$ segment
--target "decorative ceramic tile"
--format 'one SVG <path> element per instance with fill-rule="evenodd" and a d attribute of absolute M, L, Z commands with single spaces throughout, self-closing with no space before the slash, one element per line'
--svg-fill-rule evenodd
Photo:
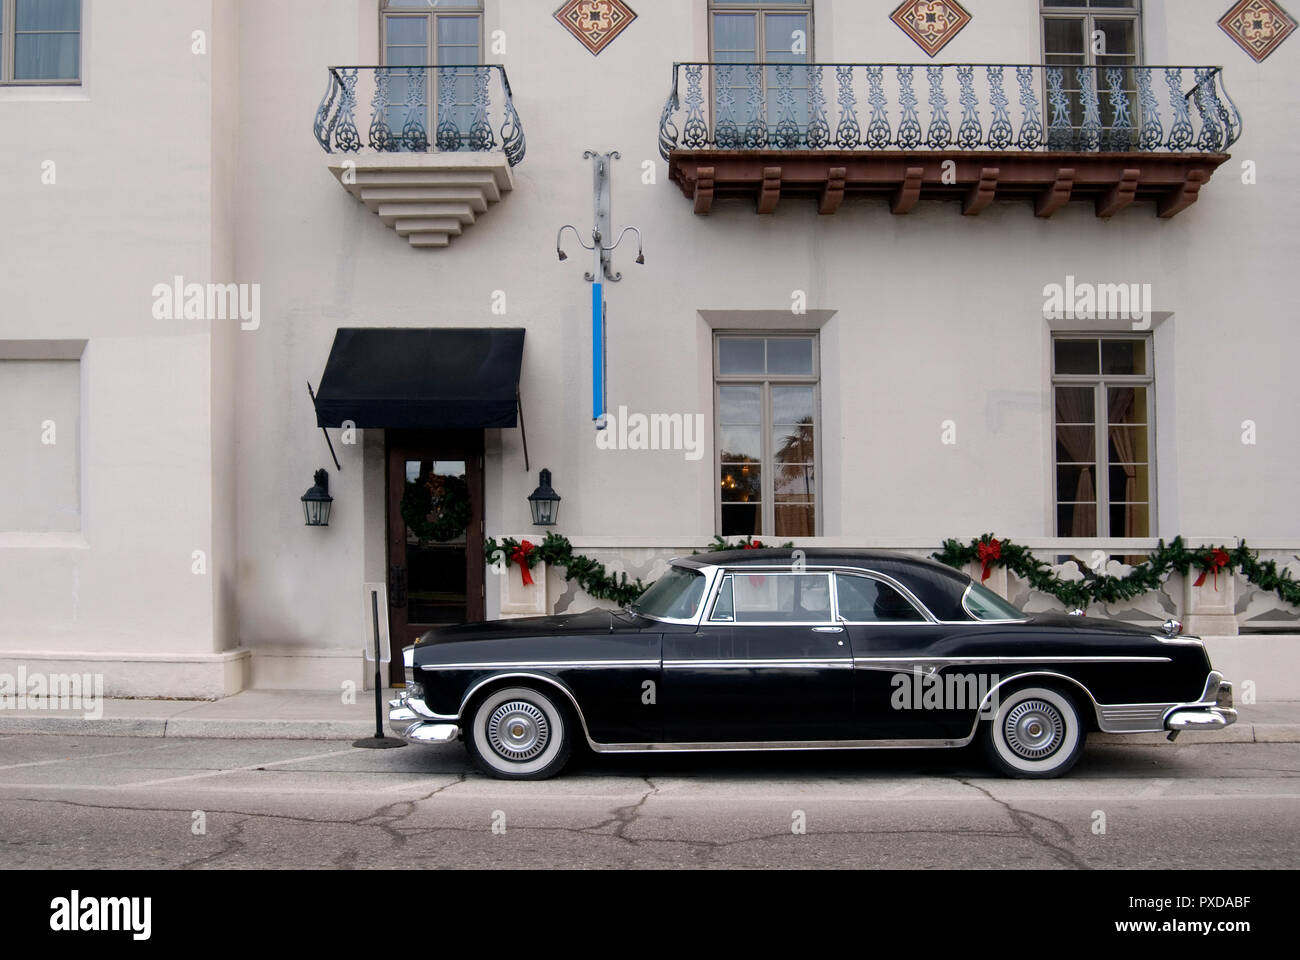
<path fill-rule="evenodd" d="M 972 15 L 954 0 L 906 0 L 889 17 L 930 56 L 934 56 L 971 21 Z"/>
<path fill-rule="evenodd" d="M 553 14 L 593 55 L 597 55 L 636 18 L 636 14 L 621 0 L 570 0 Z"/>
<path fill-rule="evenodd" d="M 1273 0 L 1240 0 L 1219 21 L 1219 26 L 1257 62 L 1263 61 L 1296 29 L 1297 23 Z"/>

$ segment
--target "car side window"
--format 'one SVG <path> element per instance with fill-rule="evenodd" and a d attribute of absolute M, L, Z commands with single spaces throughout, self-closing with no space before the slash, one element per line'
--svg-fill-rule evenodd
<path fill-rule="evenodd" d="M 836 575 L 836 584 L 839 613 L 843 619 L 853 622 L 907 622 L 924 621 L 924 617 L 916 607 L 891 585 L 868 577 Z"/>
<path fill-rule="evenodd" d="M 737 571 L 725 577 L 712 616 L 713 620 L 732 620 L 738 623 L 825 623 L 831 621 L 830 584 L 828 574 L 748 573 Z"/>

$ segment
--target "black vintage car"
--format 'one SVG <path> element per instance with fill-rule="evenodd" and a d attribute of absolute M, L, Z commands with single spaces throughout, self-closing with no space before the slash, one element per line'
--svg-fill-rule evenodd
<path fill-rule="evenodd" d="M 1012 777 L 1043 778 L 1064 774 L 1079 758 L 1088 732 L 1133 733 L 1219 728 L 1235 722 L 1231 686 L 1212 667 L 1202 641 L 1180 635 L 1173 620 L 1158 633 L 1126 624 L 1068 615 L 1026 614 L 967 576 L 937 563 L 891 553 L 825 549 L 755 549 L 675 558 L 667 573 L 627 608 L 446 627 L 430 631 L 404 651 L 407 686 L 402 698 L 390 702 L 390 726 L 408 742 L 430 744 L 462 739 L 478 766 L 495 777 L 532 780 L 557 774 L 577 745 L 599 752 L 706 751 L 924 747 L 961 747 L 980 739 L 994 767 Z"/>

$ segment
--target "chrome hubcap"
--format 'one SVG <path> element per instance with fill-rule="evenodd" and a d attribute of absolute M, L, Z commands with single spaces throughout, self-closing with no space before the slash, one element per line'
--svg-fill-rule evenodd
<path fill-rule="evenodd" d="M 1042 700 L 1032 699 L 1019 703 L 1007 714 L 1003 729 L 1005 741 L 1010 749 L 1017 755 L 1025 759 L 1036 760 L 1048 757 L 1062 745 L 1065 732 L 1065 723 L 1060 711 L 1052 704 Z"/>
<path fill-rule="evenodd" d="M 511 701 L 496 708 L 487 721 L 488 739 L 496 753 L 507 760 L 522 762 L 534 758 L 544 750 L 550 738 L 549 724 L 545 715 L 536 705 L 522 701 Z"/>

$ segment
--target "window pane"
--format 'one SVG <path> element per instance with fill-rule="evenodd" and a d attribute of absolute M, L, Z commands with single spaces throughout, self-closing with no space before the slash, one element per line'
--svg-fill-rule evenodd
<path fill-rule="evenodd" d="M 1082 502 L 1094 500 L 1096 494 L 1094 481 L 1095 467 L 1092 463 L 1083 465 L 1058 465 L 1057 470 L 1057 498 L 1063 502 Z"/>
<path fill-rule="evenodd" d="M 837 576 L 836 581 L 839 615 L 852 622 L 913 622 L 925 620 L 922 614 L 892 586 L 869 578 L 850 576 Z"/>
<path fill-rule="evenodd" d="M 781 622 L 825 622 L 830 620 L 830 595 L 829 576 L 825 574 L 737 574 L 732 577 L 736 622 L 776 621 Z"/>
<path fill-rule="evenodd" d="M 800 424 L 774 427 L 772 448 L 774 461 L 778 466 L 782 464 L 810 464 L 814 462 L 815 444 L 814 426 L 810 424 Z"/>
<path fill-rule="evenodd" d="M 719 386 L 719 422 L 724 425 L 760 425 L 762 421 L 761 412 L 761 386 L 732 386 Z"/>
<path fill-rule="evenodd" d="M 814 388 L 810 386 L 773 386 L 771 390 L 772 398 L 773 424 L 778 426 L 787 425 L 812 425 L 814 416 Z"/>
<path fill-rule="evenodd" d="M 1142 340 L 1116 340 L 1114 341 L 1103 341 L 1101 347 L 1102 369 L 1103 374 L 1128 375 L 1143 375 L 1147 374 L 1146 351 L 1146 342 Z"/>
<path fill-rule="evenodd" d="M 723 338 L 718 341 L 719 361 L 719 373 L 729 375 L 742 374 L 746 375 L 763 373 L 765 368 L 764 357 L 764 341 L 760 339 Z"/>
<path fill-rule="evenodd" d="M 1110 508 L 1110 535 L 1114 537 L 1150 537 L 1150 509 L 1148 504 L 1112 504 Z"/>
<path fill-rule="evenodd" d="M 1127 62 L 1136 55 L 1136 21 L 1132 19 L 1096 19 L 1094 23 L 1094 30 L 1101 33 L 1104 45 L 1098 55 L 1098 63 L 1122 63 Z"/>
<path fill-rule="evenodd" d="M 762 457 L 761 440 L 761 428 L 757 426 L 729 426 L 725 425 L 720 427 L 719 451 L 721 462 L 758 462 Z"/>
<path fill-rule="evenodd" d="M 389 46 L 386 51 L 385 61 L 388 66 L 417 66 L 425 64 L 428 58 L 427 48 L 423 46 Z M 404 75 L 391 75 L 389 88 L 390 102 L 405 102 L 408 95 L 406 85 L 408 81 Z"/>
<path fill-rule="evenodd" d="M 1058 462 L 1091 463 L 1095 457 L 1095 434 L 1093 426 L 1063 426 L 1059 425 L 1055 428 L 1057 433 L 1056 456 Z"/>
<path fill-rule="evenodd" d="M 720 487 L 721 499 L 724 503 L 732 502 L 758 503 L 761 498 L 761 468 L 758 464 L 738 463 L 729 464 L 725 463 L 720 465 Z"/>
<path fill-rule="evenodd" d="M 815 516 L 815 506 L 811 503 L 791 503 L 778 501 L 774 507 L 774 535 L 781 537 L 810 537 L 816 535 Z"/>
<path fill-rule="evenodd" d="M 767 353 L 768 373 L 786 375 L 811 375 L 813 371 L 813 345 L 811 339 L 786 339 L 771 339 L 767 341 Z"/>
<path fill-rule="evenodd" d="M 714 59 L 723 62 L 753 62 L 758 60 L 756 16 L 750 14 L 716 14 L 713 19 L 713 31 Z"/>
<path fill-rule="evenodd" d="M 1098 340 L 1077 340 L 1057 339 L 1054 346 L 1055 370 L 1058 375 L 1096 375 L 1098 371 Z"/>
<path fill-rule="evenodd" d="M 729 576 L 724 578 L 723 584 L 719 591 L 718 597 L 715 602 L 710 618 L 716 620 L 734 620 L 734 606 L 732 578 Z"/>
<path fill-rule="evenodd" d="M 18 0 L 16 5 L 15 22 L 16 31 L 41 30 L 77 31 L 80 29 L 81 0 Z"/>
<path fill-rule="evenodd" d="M 1109 418 L 1110 424 L 1145 424 L 1147 420 L 1147 387 L 1120 387 L 1107 389 Z"/>
<path fill-rule="evenodd" d="M 1080 18 L 1049 18 L 1044 21 L 1045 53 L 1049 55 L 1063 55 L 1078 56 L 1080 60 L 1050 60 L 1049 63 L 1064 63 L 1081 62 L 1085 51 L 1084 38 L 1084 20 Z"/>
<path fill-rule="evenodd" d="M 26 80 L 43 80 L 76 79 L 79 75 L 79 35 L 75 34 L 19 34 L 15 35 L 14 78 Z"/>
<path fill-rule="evenodd" d="M 774 489 L 778 501 L 811 503 L 815 490 L 814 470 L 811 466 L 786 464 L 777 468 L 774 477 Z"/>
<path fill-rule="evenodd" d="M 1056 423 L 1061 424 L 1074 424 L 1087 425 L 1095 423 L 1095 390 L 1091 387 L 1057 387 L 1055 391 L 1056 397 Z"/>
<path fill-rule="evenodd" d="M 1058 504 L 1057 534 L 1063 537 L 1093 537 L 1097 536 L 1096 517 L 1096 502 L 1078 504 L 1062 503 Z"/>
<path fill-rule="evenodd" d="M 765 62 L 775 63 L 798 62 L 808 62 L 810 47 L 806 15 L 770 14 L 765 17 Z M 796 46 L 800 47 L 800 52 L 795 52 Z"/>
<path fill-rule="evenodd" d="M 479 21 L 477 17 L 456 16 L 452 17 L 438 17 L 437 22 L 437 36 L 440 44 L 469 44 L 477 47 L 479 36 Z"/>
<path fill-rule="evenodd" d="M 428 21 L 426 17 L 397 16 L 390 16 L 386 18 L 387 30 L 387 41 L 390 46 L 414 44 L 423 47 L 427 45 L 428 33 L 427 34 Z"/>
<path fill-rule="evenodd" d="M 723 504 L 721 508 L 721 535 L 726 536 L 757 536 L 762 534 L 761 523 L 761 512 L 759 503 L 750 503 L 746 504 Z"/>
<path fill-rule="evenodd" d="M 1144 426 L 1111 426 L 1109 432 L 1109 459 L 1111 463 L 1145 464 L 1149 462 L 1149 447 L 1148 428 Z"/>

